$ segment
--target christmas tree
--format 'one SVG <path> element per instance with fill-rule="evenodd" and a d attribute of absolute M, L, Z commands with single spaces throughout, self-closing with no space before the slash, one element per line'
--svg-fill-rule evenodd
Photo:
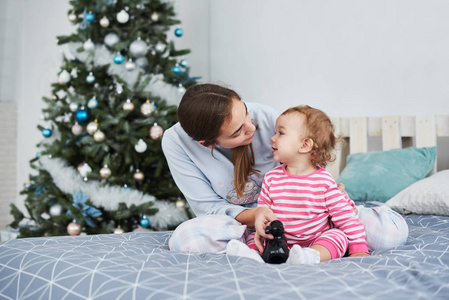
<path fill-rule="evenodd" d="M 11 227 L 19 229 L 19 237 L 77 234 L 121 233 L 144 227 L 157 230 L 173 228 L 188 218 L 182 195 L 172 180 L 160 144 L 163 131 L 177 121 L 175 105 L 187 88 L 195 84 L 197 78 L 189 78 L 189 67 L 185 56 L 190 50 L 176 50 L 173 41 L 167 41 L 167 31 L 174 30 L 174 37 L 182 37 L 183 31 L 176 19 L 172 3 L 159 0 L 71 0 L 67 19 L 76 26 L 76 32 L 70 36 L 58 36 L 58 44 L 65 48 L 63 60 L 60 71 L 55 77 L 51 96 L 42 98 L 48 106 L 43 110 L 45 124 L 37 125 L 45 138 L 38 145 L 39 153 L 29 162 L 36 173 L 29 176 L 30 181 L 20 193 L 26 195 L 25 204 L 29 217 L 24 215 L 13 203 L 10 211 L 14 217 Z"/>

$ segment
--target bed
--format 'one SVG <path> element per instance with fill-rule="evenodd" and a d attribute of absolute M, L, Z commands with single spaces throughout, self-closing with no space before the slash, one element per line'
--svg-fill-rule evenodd
<path fill-rule="evenodd" d="M 435 191 L 434 185 L 426 183 L 437 177 L 440 182 L 447 182 L 449 171 L 439 170 L 436 163 L 432 161 L 432 176 L 417 181 L 401 191 L 395 202 L 389 205 L 402 212 L 409 227 L 409 236 L 405 245 L 390 249 L 374 250 L 369 257 L 346 257 L 322 263 L 315 266 L 301 266 L 261 264 L 251 259 L 210 253 L 190 253 L 169 251 L 168 243 L 172 232 L 139 232 L 86 236 L 69 236 L 14 239 L 0 243 L 0 299 L 275 299 L 279 298 L 294 299 L 449 299 L 449 197 L 446 185 L 439 184 L 438 196 L 429 194 Z M 368 153 L 371 137 L 381 137 L 382 153 L 412 144 L 416 147 L 431 147 L 436 145 L 439 138 L 449 136 L 449 117 L 441 116 L 412 117 L 356 118 L 333 119 L 337 129 L 348 141 L 349 154 Z M 341 151 L 331 170 L 335 177 L 344 176 L 346 161 L 345 151 Z M 431 198 L 431 206 L 415 202 L 420 191 L 425 199 Z M 377 201 L 356 202 L 369 207 L 385 204 Z"/>

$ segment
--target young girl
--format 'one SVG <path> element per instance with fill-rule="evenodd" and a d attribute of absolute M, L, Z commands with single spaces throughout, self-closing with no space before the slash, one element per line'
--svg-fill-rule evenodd
<path fill-rule="evenodd" d="M 275 134 L 275 125 L 278 115 L 271 107 L 257 103 L 243 102 L 236 92 L 228 88 L 213 84 L 200 84 L 189 88 L 182 98 L 178 110 L 179 123 L 166 130 L 162 139 L 162 147 L 174 180 L 197 217 L 189 220 L 177 227 L 170 240 L 170 249 L 178 251 L 211 252 L 224 252 L 230 239 L 241 239 L 246 227 L 255 229 L 263 238 L 270 238 L 263 232 L 265 224 L 277 218 L 271 209 L 262 206 L 256 207 L 264 175 L 280 164 L 274 160 L 269 138 Z M 386 210 L 371 214 L 377 219 L 369 218 L 370 228 L 374 228 L 379 237 L 372 249 L 394 247 L 404 242 L 408 234 L 408 229 L 403 218 L 387 207 Z M 260 244 L 259 237 L 255 243 Z"/>
<path fill-rule="evenodd" d="M 257 206 L 270 208 L 283 224 L 288 245 L 291 250 L 287 263 L 296 264 L 314 264 L 319 262 L 342 257 L 347 251 L 350 256 L 369 256 L 364 227 L 360 222 L 355 211 L 353 202 L 343 193 L 339 190 L 336 183 L 328 171 L 323 168 L 332 160 L 332 153 L 335 147 L 337 139 L 334 134 L 334 128 L 328 116 L 320 110 L 306 106 L 298 106 L 289 109 L 279 116 L 276 122 L 276 134 L 271 138 L 274 160 L 284 164 L 268 172 L 265 176 Z M 228 254 L 245 255 L 245 245 L 232 241 L 228 246 Z M 250 249 L 263 251 L 255 245 L 254 233 L 247 238 L 247 244 Z M 250 257 L 260 260 L 254 253 L 246 251 Z"/>

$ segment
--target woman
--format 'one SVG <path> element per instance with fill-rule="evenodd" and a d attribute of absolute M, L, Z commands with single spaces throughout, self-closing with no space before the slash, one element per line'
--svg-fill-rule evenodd
<path fill-rule="evenodd" d="M 256 207 L 257 202 L 264 175 L 270 170 L 279 165 L 273 158 L 270 139 L 275 133 L 275 125 L 278 115 L 268 106 L 255 103 L 244 103 L 235 91 L 215 84 L 201 84 L 189 88 L 181 100 L 178 110 L 179 122 L 165 132 L 162 141 L 162 147 L 175 182 L 186 198 L 195 215 L 210 217 L 189 220 L 179 226 L 174 233 L 170 242 L 171 249 L 184 251 L 219 252 L 225 250 L 227 241 L 237 237 L 225 235 L 229 231 L 241 236 L 242 231 L 232 227 L 242 224 L 249 228 L 256 228 L 255 242 L 260 247 L 260 237 L 274 238 L 264 233 L 264 229 L 268 223 L 276 219 L 272 211 L 265 207 Z M 403 241 L 404 229 L 397 233 Z M 384 230 L 390 235 L 391 227 Z"/>

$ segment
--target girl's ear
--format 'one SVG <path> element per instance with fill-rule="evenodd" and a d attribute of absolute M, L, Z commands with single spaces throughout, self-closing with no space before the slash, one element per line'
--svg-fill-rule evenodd
<path fill-rule="evenodd" d="M 310 138 L 304 138 L 299 149 L 300 154 L 301 153 L 308 153 L 313 149 L 314 141 Z"/>
<path fill-rule="evenodd" d="M 204 146 L 204 143 L 206 142 L 203 140 L 198 141 L 199 144 L 203 146 Z M 208 145 L 210 146 L 206 146 L 204 147 L 210 148 L 208 149 L 213 149 L 214 146 L 212 145 Z"/>

